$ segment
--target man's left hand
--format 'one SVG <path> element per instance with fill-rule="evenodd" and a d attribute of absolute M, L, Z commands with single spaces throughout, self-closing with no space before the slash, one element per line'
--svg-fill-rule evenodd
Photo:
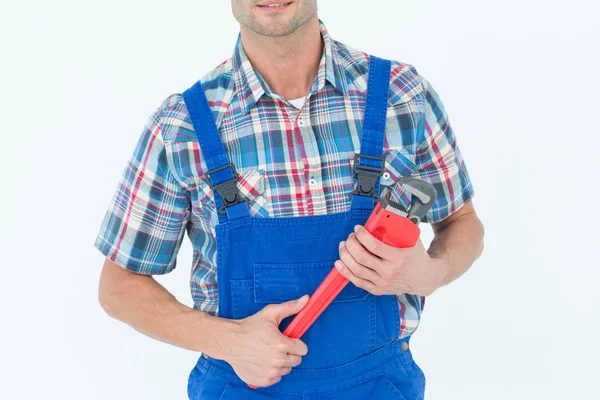
<path fill-rule="evenodd" d="M 350 234 L 347 240 L 340 243 L 339 250 L 340 260 L 336 261 L 335 266 L 341 274 L 358 287 L 362 288 L 375 295 L 392 295 L 409 294 L 427 296 L 434 292 L 442 283 L 450 267 L 446 260 L 431 258 L 420 238 L 414 247 L 408 248 L 398 248 L 390 246 L 377 239 L 362 226 L 356 225 L 354 233 Z"/>

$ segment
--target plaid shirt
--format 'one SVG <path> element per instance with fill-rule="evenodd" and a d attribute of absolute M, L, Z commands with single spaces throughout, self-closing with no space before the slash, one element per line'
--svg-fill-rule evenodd
<path fill-rule="evenodd" d="M 251 66 L 239 38 L 232 57 L 211 71 L 201 79 L 226 151 L 240 175 L 238 185 L 242 194 L 249 199 L 250 213 L 258 217 L 280 217 L 314 215 L 348 211 L 355 180 L 352 172 L 353 156 L 360 151 L 360 137 L 368 75 L 368 55 L 332 39 L 321 22 L 324 49 L 318 71 L 304 106 L 299 110 L 273 90 Z M 195 308 L 216 315 L 218 308 L 215 226 L 218 220 L 213 196 L 204 174 L 206 167 L 181 92 L 167 97 L 148 119 L 107 210 L 94 246 L 114 263 L 139 274 L 166 274 L 176 267 L 176 257 L 186 231 L 194 249 L 191 277 L 191 291 Z M 410 64 L 392 61 L 392 67 L 384 147 L 385 171 L 379 183 L 389 187 L 390 198 L 406 206 L 410 204 L 411 196 L 395 183 L 400 176 L 411 176 L 431 182 L 438 190 L 438 198 L 423 222 L 439 222 L 465 204 L 473 195 L 472 187 L 452 129 L 440 98 L 429 82 Z M 402 294 L 399 299 L 401 318 L 400 338 L 409 335 L 417 328 L 425 298 Z"/>

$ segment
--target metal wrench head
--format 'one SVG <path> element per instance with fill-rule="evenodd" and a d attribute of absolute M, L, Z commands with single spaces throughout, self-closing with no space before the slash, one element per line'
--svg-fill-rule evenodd
<path fill-rule="evenodd" d="M 388 192 L 389 190 L 387 186 L 383 188 L 378 197 L 378 200 L 381 204 L 384 209 L 397 215 L 404 217 L 408 216 L 407 212 L 402 205 L 393 201 L 388 198 Z"/>
<path fill-rule="evenodd" d="M 409 208 L 407 217 L 417 225 L 419 224 L 425 215 L 431 208 L 437 197 L 437 192 L 434 186 L 429 183 L 419 179 L 413 178 L 399 178 L 397 183 L 401 185 L 405 190 L 413 195 L 418 201 Z"/>

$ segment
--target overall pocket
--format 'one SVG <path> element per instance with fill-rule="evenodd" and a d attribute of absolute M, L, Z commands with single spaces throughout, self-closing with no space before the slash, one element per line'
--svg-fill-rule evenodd
<path fill-rule="evenodd" d="M 411 356 L 409 361 L 404 363 L 393 369 L 385 373 L 381 378 L 388 382 L 386 383 L 396 389 L 397 392 L 402 394 L 407 400 L 423 400 L 425 391 L 426 381 L 424 373 Z"/>
<path fill-rule="evenodd" d="M 311 295 L 331 270 L 334 266 L 335 260 L 321 262 L 303 263 L 253 263 L 253 279 L 231 279 L 231 285 L 233 316 L 236 319 L 244 318 L 257 312 L 269 304 L 277 304 L 298 298 L 305 294 Z M 363 300 L 373 295 L 349 282 L 333 301 L 331 304 Z"/>
<path fill-rule="evenodd" d="M 298 368 L 327 368 L 350 362 L 375 349 L 376 329 L 377 297 L 349 282 L 341 292 L 323 312 L 301 338 L 310 349 Z M 253 315 L 269 304 L 276 304 L 298 298 L 305 294 L 312 295 L 316 289 L 333 267 L 335 260 L 321 262 L 299 263 L 253 263 L 253 279 L 231 280 L 233 318 L 238 319 Z M 283 332 L 294 316 L 284 318 L 279 328 Z"/>
<path fill-rule="evenodd" d="M 189 377 L 188 382 L 188 387 L 187 392 L 189 400 L 215 399 L 219 399 L 225 391 L 229 383 L 225 380 L 210 373 L 203 367 L 198 364 L 196 364 Z"/>

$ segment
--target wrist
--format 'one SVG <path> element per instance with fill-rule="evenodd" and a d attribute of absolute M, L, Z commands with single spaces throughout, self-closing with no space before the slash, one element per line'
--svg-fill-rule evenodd
<path fill-rule="evenodd" d="M 210 332 L 205 348 L 203 352 L 213 358 L 224 360 L 228 359 L 229 353 L 231 352 L 235 338 L 238 334 L 239 330 L 239 321 L 217 317 L 209 314 L 205 314 L 207 332 Z"/>
<path fill-rule="evenodd" d="M 449 257 L 432 257 L 433 267 L 433 271 L 435 271 L 433 275 L 433 288 L 432 292 L 447 284 L 447 279 L 451 269 L 451 263 Z"/>

